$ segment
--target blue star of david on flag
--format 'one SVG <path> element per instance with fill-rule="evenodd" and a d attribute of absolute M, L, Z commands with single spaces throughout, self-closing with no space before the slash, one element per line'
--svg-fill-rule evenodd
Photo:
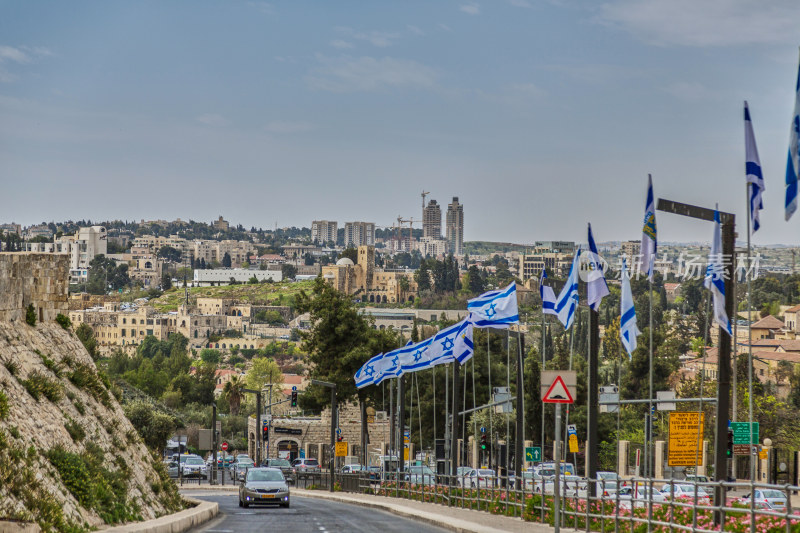
<path fill-rule="evenodd" d="M 470 320 L 476 327 L 487 328 L 506 328 L 510 325 L 519 323 L 516 283 L 512 283 L 504 289 L 490 291 L 468 301 L 467 307 L 470 312 Z"/>
<path fill-rule="evenodd" d="M 375 378 L 378 377 L 376 368 L 380 363 L 384 354 L 381 353 L 373 357 L 362 366 L 354 376 L 357 388 L 361 388 L 368 385 L 374 384 Z"/>

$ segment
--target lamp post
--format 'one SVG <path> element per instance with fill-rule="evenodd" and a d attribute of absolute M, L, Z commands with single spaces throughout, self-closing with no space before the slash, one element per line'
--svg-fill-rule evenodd
<path fill-rule="evenodd" d="M 334 480 L 335 458 L 336 426 L 337 399 L 336 396 L 336 384 L 324 381 L 311 379 L 311 384 L 331 388 L 331 416 L 329 465 L 330 479 L 330 492 L 334 492 Z"/>

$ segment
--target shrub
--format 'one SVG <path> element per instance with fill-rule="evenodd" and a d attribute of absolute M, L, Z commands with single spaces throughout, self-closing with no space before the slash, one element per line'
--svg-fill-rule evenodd
<path fill-rule="evenodd" d="M 4 365 L 9 373 L 13 376 L 17 376 L 19 370 L 19 366 L 17 362 L 12 360 L 5 360 Z"/>
<path fill-rule="evenodd" d="M 36 313 L 33 305 L 29 304 L 26 311 L 26 317 L 25 319 L 27 323 L 31 326 L 35 326 L 36 324 Z"/>
<path fill-rule="evenodd" d="M 52 402 L 56 402 L 60 400 L 63 392 L 60 384 L 37 371 L 35 371 L 30 374 L 28 379 L 22 382 L 28 392 L 34 399 L 39 400 L 40 396 L 44 396 Z"/>
<path fill-rule="evenodd" d="M 93 370 L 88 364 L 78 363 L 72 371 L 68 374 L 68 378 L 77 388 L 85 390 L 91 394 L 96 399 L 108 407 L 110 404 L 110 398 L 101 376 Z"/>
<path fill-rule="evenodd" d="M 46 356 L 40 354 L 42 361 L 46 368 L 52 372 L 57 377 L 61 377 L 61 365 L 52 359 Z"/>
<path fill-rule="evenodd" d="M 72 419 L 68 417 L 68 421 L 65 425 L 65 428 L 74 442 L 82 441 L 85 437 L 85 432 L 81 425 Z"/>
<path fill-rule="evenodd" d="M 71 326 L 72 325 L 71 321 L 69 317 L 63 314 L 59 313 L 56 317 L 56 321 L 63 329 L 68 330 Z"/>
<path fill-rule="evenodd" d="M 8 398 L 4 391 L 0 391 L 0 420 L 7 418 L 9 411 Z"/>

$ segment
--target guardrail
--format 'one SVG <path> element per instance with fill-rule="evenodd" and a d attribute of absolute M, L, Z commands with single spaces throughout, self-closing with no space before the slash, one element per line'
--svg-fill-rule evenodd
<path fill-rule="evenodd" d="M 526 478 L 524 485 L 517 487 L 515 478 L 495 477 L 444 476 L 433 474 L 404 474 L 395 480 L 361 474 L 336 474 L 335 479 L 341 490 L 428 502 L 454 507 L 477 510 L 539 522 L 578 530 L 626 532 L 643 531 L 687 531 L 696 532 L 729 531 L 766 533 L 800 531 L 800 509 L 794 508 L 790 497 L 800 490 L 799 486 L 720 482 L 698 483 L 678 480 L 634 478 L 619 481 L 619 485 L 612 480 L 571 480 L 565 485 L 562 481 L 557 513 L 552 480 Z M 785 496 L 781 498 L 742 498 L 735 495 L 754 491 L 769 496 Z"/>

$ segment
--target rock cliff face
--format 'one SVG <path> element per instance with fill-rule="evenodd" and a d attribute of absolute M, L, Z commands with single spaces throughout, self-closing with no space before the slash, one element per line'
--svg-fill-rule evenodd
<path fill-rule="evenodd" d="M 94 362 L 78 339 L 55 323 L 47 320 L 34 326 L 16 320 L 12 322 L 0 322 L 0 517 L 37 521 L 44 531 L 80 531 L 112 523 L 150 519 L 179 510 L 183 503 L 160 463 L 144 445 L 118 403 L 107 380 L 97 372 Z"/>

